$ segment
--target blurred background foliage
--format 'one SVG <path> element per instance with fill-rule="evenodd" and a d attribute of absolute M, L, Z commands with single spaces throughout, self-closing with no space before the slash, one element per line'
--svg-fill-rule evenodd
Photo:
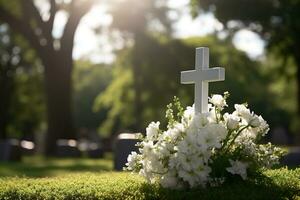
<path fill-rule="evenodd" d="M 8 136 L 31 139 L 34 132 L 42 129 L 45 122 L 45 106 L 44 100 L 42 67 L 36 59 L 34 53 L 23 40 L 12 32 L 6 24 L 0 26 L 0 36 L 1 34 L 0 47 L 0 96 L 1 101 L 0 108 L 0 133 L 1 131 L 0 138 L 5 138 L 8 134 Z"/>
<path fill-rule="evenodd" d="M 174 40 L 158 39 L 154 37 L 149 37 L 145 48 L 137 54 L 133 54 L 131 49 L 122 50 L 113 68 L 114 73 L 112 82 L 108 88 L 98 96 L 95 102 L 95 106 L 96 110 L 109 109 L 108 116 L 101 126 L 100 133 L 107 133 L 116 132 L 113 127 L 124 131 L 133 129 L 142 131 L 149 121 L 164 119 L 165 112 L 165 107 L 172 99 L 174 95 L 179 96 L 184 106 L 193 104 L 193 85 L 180 85 L 180 71 L 191 69 L 194 64 L 194 56 L 195 48 L 199 46 L 210 46 L 210 66 L 221 66 L 226 68 L 226 80 L 222 82 L 210 84 L 210 94 L 221 94 L 226 91 L 230 91 L 231 95 L 228 104 L 241 103 L 247 102 L 254 110 L 258 111 L 269 121 L 272 126 L 289 126 L 289 121 L 288 112 L 277 104 L 276 99 L 281 98 L 270 88 L 278 88 L 270 84 L 273 80 L 265 70 L 264 64 L 260 62 L 254 61 L 248 58 L 246 54 L 236 49 L 229 40 L 221 40 L 214 36 L 200 37 L 190 38 L 183 40 Z M 143 107 L 141 115 L 143 124 L 137 124 L 134 112 L 134 102 L 135 88 L 132 79 L 132 66 L 129 62 L 134 59 L 140 59 L 143 64 L 140 68 L 141 81 L 139 86 L 143 88 L 141 96 L 141 100 Z M 162 121 L 164 125 L 166 121 Z"/>
<path fill-rule="evenodd" d="M 115 59 L 111 64 L 95 63 L 85 59 L 74 60 L 74 68 L 72 72 L 72 80 L 73 96 L 72 103 L 74 123 L 77 133 L 82 128 L 97 130 L 101 136 L 108 137 L 124 131 L 133 132 L 143 132 L 147 124 L 151 121 L 161 120 L 164 125 L 165 108 L 174 96 L 179 96 L 184 106 L 192 105 L 193 99 L 193 85 L 180 85 L 180 71 L 194 69 L 195 47 L 206 46 L 210 48 L 210 66 L 226 67 L 226 81 L 210 84 L 210 94 L 230 91 L 229 105 L 247 102 L 255 112 L 262 115 L 270 124 L 271 128 L 282 127 L 288 129 L 290 133 L 297 134 L 299 130 L 298 93 L 299 89 L 299 64 L 297 60 L 300 55 L 299 46 L 299 16 L 298 1 L 284 1 L 274 5 L 272 0 L 263 0 L 249 1 L 246 7 L 233 0 L 227 1 L 191 0 L 191 15 L 196 16 L 202 12 L 214 13 L 217 18 L 224 26 L 225 37 L 220 37 L 217 32 L 205 36 L 180 39 L 174 37 L 172 26 L 174 22 L 166 15 L 170 10 L 165 1 L 151 0 L 142 1 L 138 0 L 112 1 L 109 12 L 114 20 L 107 31 L 100 30 L 99 35 L 104 34 L 111 36 L 116 32 L 121 36 L 123 45 L 114 51 Z M 46 130 L 47 124 L 43 66 L 30 45 L 21 37 L 10 29 L 4 19 L 0 24 L 1 35 L 0 42 L 0 67 L 1 121 L 4 132 L 10 137 L 24 138 L 33 133 Z M 262 59 L 250 59 L 246 53 L 236 49 L 232 42 L 233 34 L 237 31 L 246 27 L 259 33 L 267 43 L 266 52 Z M 18 1 L 0 1 L 2 7 L 18 14 Z M 234 20 L 235 26 L 230 26 Z M 12 62 L 17 57 L 18 62 Z"/>
<path fill-rule="evenodd" d="M 104 108 L 102 112 L 94 112 L 93 107 L 94 101 L 98 94 L 103 92 L 107 88 L 111 81 L 112 77 L 112 71 L 110 65 L 100 64 L 94 64 L 89 61 L 80 60 L 75 63 L 75 68 L 73 73 L 74 87 L 74 117 L 76 128 L 79 129 L 82 127 L 87 128 L 92 130 L 96 130 L 99 125 L 99 122 L 104 120 L 107 112 Z"/>

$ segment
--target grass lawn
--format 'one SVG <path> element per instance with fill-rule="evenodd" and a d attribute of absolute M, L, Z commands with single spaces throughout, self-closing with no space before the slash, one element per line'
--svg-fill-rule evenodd
<path fill-rule="evenodd" d="M 273 200 L 280 199 L 300 199 L 300 170 L 289 171 L 285 169 L 280 170 L 273 170 L 266 172 L 264 177 L 261 177 L 255 180 L 250 180 L 246 182 L 237 181 L 228 183 L 221 187 L 207 189 L 207 190 L 200 189 L 176 191 L 163 189 L 155 185 L 149 185 L 140 177 L 129 173 L 119 172 L 87 173 L 62 175 L 57 177 L 45 178 L 11 178 L 13 177 L 0 178 L 0 199 L 9 199 L 13 200 L 18 199 L 123 199 L 202 199 L 206 200 L 211 199 L 267 199 Z"/>
<path fill-rule="evenodd" d="M 73 173 L 84 172 L 90 172 L 111 171 L 113 168 L 112 158 L 111 154 L 106 154 L 104 159 L 95 159 L 81 158 L 77 159 L 71 158 L 68 159 L 64 158 L 63 159 L 57 158 L 45 158 L 36 156 L 32 157 L 23 157 L 21 162 L 0 162 L 0 177 L 9 177 L 16 176 L 23 177 L 21 176 L 32 177 L 51 177 L 56 176 Z"/>
<path fill-rule="evenodd" d="M 221 187 L 205 189 L 197 189 L 176 191 L 164 189 L 156 185 L 151 185 L 147 183 L 140 177 L 127 172 L 111 172 L 112 164 L 111 157 L 107 157 L 99 160 L 85 159 L 45 159 L 38 157 L 31 158 L 27 156 L 22 163 L 0 163 L 0 199 L 10 200 L 21 199 L 123 199 L 201 199 L 205 200 L 212 199 L 268 199 L 272 200 L 281 199 L 300 199 L 300 168 L 293 170 L 288 170 L 284 168 L 266 171 L 263 175 L 255 179 L 251 179 L 245 182 L 238 180 L 228 182 Z"/>

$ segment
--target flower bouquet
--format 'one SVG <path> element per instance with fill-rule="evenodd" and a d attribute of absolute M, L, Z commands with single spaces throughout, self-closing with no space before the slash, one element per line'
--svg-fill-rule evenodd
<path fill-rule="evenodd" d="M 162 186 L 168 188 L 186 188 L 214 186 L 220 185 L 229 178 L 238 176 L 244 180 L 252 173 L 253 174 L 261 169 L 269 168 L 277 164 L 284 151 L 269 143 L 267 144 L 257 144 L 258 140 L 268 133 L 269 127 L 265 120 L 261 117 L 250 111 L 246 104 L 235 104 L 233 113 L 224 113 L 224 108 L 227 107 L 226 100 L 230 94 L 226 92 L 222 95 L 213 95 L 209 100 L 209 113 L 195 113 L 193 107 L 188 107 L 184 110 L 178 98 L 174 97 L 174 102 L 167 106 L 166 117 L 168 121 L 167 129 L 163 130 L 159 127 L 161 122 L 151 122 L 146 129 L 146 136 L 140 135 L 141 142 L 137 144 L 139 147 L 139 152 L 132 152 L 128 157 L 126 165 L 126 169 L 138 173 L 145 178 L 151 183 L 158 183 Z"/>

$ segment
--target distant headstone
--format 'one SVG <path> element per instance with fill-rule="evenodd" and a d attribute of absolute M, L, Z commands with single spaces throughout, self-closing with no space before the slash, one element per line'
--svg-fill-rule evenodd
<path fill-rule="evenodd" d="M 88 157 L 93 158 L 102 158 L 104 153 L 101 145 L 100 142 L 95 142 L 85 139 L 81 139 L 80 141 L 79 139 L 79 144 L 78 146 L 79 150 L 88 156 Z"/>
<path fill-rule="evenodd" d="M 128 155 L 133 151 L 138 151 L 138 147 L 134 145 L 138 142 L 140 141 L 137 138 L 137 134 L 129 133 L 122 133 L 120 134 L 119 134 L 115 142 L 114 147 L 114 169 L 118 171 L 122 170 L 125 165 L 126 164 Z"/>
<path fill-rule="evenodd" d="M 290 147 L 288 154 L 284 156 L 281 160 L 281 164 L 284 165 L 288 166 L 289 167 L 296 167 L 300 166 L 300 147 Z"/>
<path fill-rule="evenodd" d="M 20 144 L 19 140 L 13 139 L 7 139 L 5 140 L 0 140 L 0 161 L 20 161 L 21 159 L 21 151 Z"/>
<path fill-rule="evenodd" d="M 22 153 L 22 154 L 29 155 L 33 155 L 35 153 L 36 147 L 35 143 L 32 141 L 26 140 L 22 140 L 20 141 L 20 145 Z"/>
<path fill-rule="evenodd" d="M 81 153 L 79 149 L 78 148 L 78 142 L 76 140 L 70 139 L 59 139 L 58 141 L 57 139 L 56 150 L 56 155 L 59 157 L 80 157 L 81 155 Z"/>
<path fill-rule="evenodd" d="M 102 142 L 101 138 L 96 130 L 91 130 L 90 132 L 89 130 L 88 137 L 87 154 L 90 158 L 102 158 L 104 154 Z"/>
<path fill-rule="evenodd" d="M 90 141 L 87 151 L 87 153 L 90 158 L 102 158 L 104 154 L 104 152 L 100 144 L 99 143 L 91 142 Z"/>

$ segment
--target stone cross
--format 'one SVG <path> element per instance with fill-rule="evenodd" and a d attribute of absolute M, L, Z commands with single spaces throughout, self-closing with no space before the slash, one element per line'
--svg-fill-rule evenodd
<path fill-rule="evenodd" d="M 208 112 L 208 82 L 222 81 L 225 80 L 225 70 L 226 69 L 217 67 L 218 68 L 209 68 L 209 48 L 205 47 L 196 48 L 195 66 L 195 70 L 193 70 L 185 71 L 181 72 L 181 83 L 186 84 L 195 84 L 194 92 L 195 94 L 194 98 L 195 110 L 196 113 L 204 113 Z"/>

